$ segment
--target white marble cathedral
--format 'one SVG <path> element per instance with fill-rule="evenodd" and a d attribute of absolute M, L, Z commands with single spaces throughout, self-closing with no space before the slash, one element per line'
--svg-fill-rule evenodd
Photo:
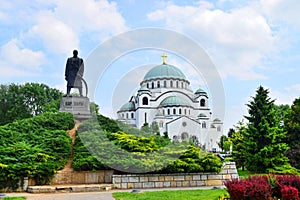
<path fill-rule="evenodd" d="M 223 130 L 223 123 L 217 118 L 213 120 L 211 119 L 212 113 L 209 107 L 208 95 L 204 90 L 200 89 L 194 92 L 191 90 L 190 83 L 180 69 L 172 65 L 166 63 L 166 56 L 164 53 L 163 58 L 163 64 L 155 66 L 147 72 L 140 84 L 140 88 L 135 96 L 132 96 L 128 102 L 122 106 L 118 112 L 118 120 L 135 127 L 140 128 L 146 123 L 150 125 L 157 122 L 161 136 L 165 131 L 171 139 L 180 141 L 184 139 L 191 139 L 209 151 L 213 151 L 218 149 L 217 141 L 218 142 Z"/>

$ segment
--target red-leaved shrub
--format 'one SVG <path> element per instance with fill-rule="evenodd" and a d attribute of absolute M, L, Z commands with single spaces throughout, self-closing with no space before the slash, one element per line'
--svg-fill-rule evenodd
<path fill-rule="evenodd" d="M 299 196 L 300 182 L 300 177 L 295 175 L 280 175 L 278 176 L 273 175 L 269 176 L 254 176 L 244 179 L 238 179 L 226 180 L 224 183 L 230 196 L 230 200 L 269 200 L 275 198 L 273 197 L 279 198 L 283 200 L 300 200 Z"/>
<path fill-rule="evenodd" d="M 298 197 L 298 189 L 292 186 L 283 186 L 281 189 L 282 199 L 285 200 L 296 200 L 300 199 Z"/>
<path fill-rule="evenodd" d="M 273 195 L 279 198 L 281 198 L 282 197 L 281 190 L 283 186 L 291 186 L 295 188 L 299 191 L 300 187 L 300 177 L 296 175 L 279 175 L 277 176 L 276 177 L 276 183 L 274 188 L 273 189 Z"/>
<path fill-rule="evenodd" d="M 238 179 L 228 180 L 224 182 L 225 185 L 229 194 L 230 194 L 230 199 L 233 200 L 245 200 L 249 199 L 262 200 L 267 200 L 271 197 L 272 193 L 271 187 L 268 183 L 268 178 L 265 176 L 254 176 L 247 179 L 243 179 L 239 180 Z"/>

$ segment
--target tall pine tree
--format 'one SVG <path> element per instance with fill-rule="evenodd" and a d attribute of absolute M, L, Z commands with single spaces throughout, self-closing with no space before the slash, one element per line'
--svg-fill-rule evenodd
<path fill-rule="evenodd" d="M 243 131 L 243 140 L 242 144 L 243 148 L 242 151 L 245 156 L 246 160 L 245 165 L 248 170 L 256 172 L 267 172 L 279 169 L 283 166 L 289 166 L 288 159 L 284 154 L 288 149 L 288 145 L 282 141 L 286 138 L 286 134 L 280 126 L 279 120 L 276 116 L 276 112 L 274 108 L 274 100 L 271 100 L 268 95 L 269 91 L 261 86 L 257 89 L 255 97 L 252 97 L 252 100 L 247 104 L 249 116 L 244 116 L 248 120 L 248 124 L 245 131 Z"/>

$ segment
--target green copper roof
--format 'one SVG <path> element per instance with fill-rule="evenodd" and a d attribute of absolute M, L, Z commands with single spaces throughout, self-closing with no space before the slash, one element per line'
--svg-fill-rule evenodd
<path fill-rule="evenodd" d="M 196 94 L 202 93 L 206 93 L 203 89 L 199 88 L 195 93 Z"/>
<path fill-rule="evenodd" d="M 120 111 L 130 111 L 135 110 L 135 106 L 134 102 L 129 102 L 125 104 L 121 107 Z"/>
<path fill-rule="evenodd" d="M 203 113 L 201 113 L 197 116 L 200 117 L 208 117 Z"/>
<path fill-rule="evenodd" d="M 150 91 L 147 87 L 143 86 L 139 88 L 141 89 L 138 90 L 138 92 L 143 91 Z"/>
<path fill-rule="evenodd" d="M 166 64 L 163 64 L 156 66 L 151 69 L 145 76 L 143 80 L 146 81 L 151 79 L 162 78 L 175 78 L 182 79 L 186 80 L 186 79 L 185 75 L 181 72 L 181 70 L 176 67 L 172 65 Z"/>
<path fill-rule="evenodd" d="M 189 102 L 186 100 L 180 97 L 174 96 L 170 96 L 172 97 L 168 97 L 161 102 L 160 106 L 164 107 L 169 106 L 190 106 Z"/>

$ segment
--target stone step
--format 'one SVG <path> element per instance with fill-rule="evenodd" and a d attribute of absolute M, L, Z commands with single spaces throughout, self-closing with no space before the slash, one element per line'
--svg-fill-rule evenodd
<path fill-rule="evenodd" d="M 91 192 L 108 191 L 112 189 L 112 184 L 81 184 L 79 185 L 52 185 L 34 186 L 28 186 L 27 191 L 27 192 L 32 193 L 49 193 L 68 192 Z"/>

